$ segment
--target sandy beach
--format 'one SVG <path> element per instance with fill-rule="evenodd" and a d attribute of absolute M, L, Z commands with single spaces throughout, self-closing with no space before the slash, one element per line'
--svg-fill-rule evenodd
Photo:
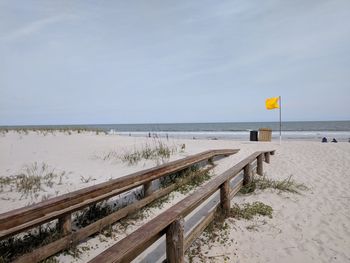
<path fill-rule="evenodd" d="M 279 0 L 253 1 L 74 1 L 0 0 L 0 263 L 113 263 L 117 262 L 158 263 L 282 263 L 350 263 L 350 35 L 350 1 L 283 1 Z"/>
<path fill-rule="evenodd" d="M 273 210 L 272 218 L 257 216 L 250 220 L 229 218 L 225 221 L 229 227 L 228 242 L 206 242 L 196 241 L 193 247 L 201 247 L 199 254 L 186 257 L 187 262 L 339 262 L 350 262 L 350 200 L 348 190 L 350 186 L 350 143 L 332 143 L 285 141 L 280 145 L 276 142 L 266 143 L 217 140 L 186 140 L 162 139 L 163 143 L 175 150 L 168 161 L 177 159 L 206 150 L 225 148 L 240 149 L 239 153 L 217 161 L 218 165 L 213 172 L 214 176 L 223 172 L 255 151 L 275 149 L 277 154 L 272 157 L 270 164 L 265 164 L 265 173 L 268 178 L 282 180 L 291 176 L 295 182 L 305 185 L 308 189 L 297 193 L 281 192 L 275 189 L 258 190 L 251 194 L 235 196 L 231 203 L 243 204 L 249 202 L 259 201 L 271 206 Z M 114 157 L 129 151 L 140 149 L 146 145 L 156 144 L 160 139 L 100 134 L 89 132 L 67 134 L 60 132 L 45 134 L 32 132 L 26 133 L 9 132 L 0 136 L 0 168 L 2 178 L 13 176 L 21 173 L 36 162 L 40 166 L 44 163 L 46 168 L 57 175 L 49 186 L 45 185 L 37 193 L 24 195 L 4 184 L 0 193 L 0 209 L 1 213 L 72 191 L 155 166 L 159 160 L 143 160 L 135 165 L 130 165 Z M 62 254 L 55 257 L 61 262 L 86 262 L 155 216 L 186 196 L 176 191 L 163 207 L 153 209 L 146 219 L 137 220 L 123 231 L 117 223 L 114 227 L 116 232 L 111 239 L 100 235 L 81 243 L 78 247 L 90 247 L 77 258 Z M 156 262 L 161 259 L 144 255 L 137 259 L 141 262 Z M 184 150 L 178 150 L 184 145 Z"/>

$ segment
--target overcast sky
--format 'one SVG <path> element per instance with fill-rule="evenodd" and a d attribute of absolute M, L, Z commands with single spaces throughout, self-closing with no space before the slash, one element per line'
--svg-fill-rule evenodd
<path fill-rule="evenodd" d="M 282 96 L 284 120 L 350 120 L 350 0 L 302 0 L 178 1 L 40 1 L 0 0 L 0 125 L 39 124 L 128 123 L 252 121 L 278 121 L 278 111 L 266 111 L 263 104 L 267 97 Z"/>

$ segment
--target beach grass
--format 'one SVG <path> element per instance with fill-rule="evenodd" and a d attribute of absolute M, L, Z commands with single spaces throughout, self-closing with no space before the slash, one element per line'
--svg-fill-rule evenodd
<path fill-rule="evenodd" d="M 237 219 L 241 219 L 241 218 L 249 220 L 253 218 L 254 216 L 258 215 L 262 216 L 266 216 L 270 218 L 272 218 L 272 214 L 273 210 L 272 207 L 261 202 L 257 201 L 257 202 L 250 203 L 246 203 L 241 205 L 235 204 L 231 208 L 229 213 L 229 217 Z"/>
<path fill-rule="evenodd" d="M 83 132 L 95 132 L 96 135 L 99 135 L 100 133 L 107 134 L 105 130 L 98 128 L 76 127 L 61 127 L 63 128 L 57 127 L 38 127 L 34 128 L 28 127 L 18 127 L 6 128 L 0 127 L 0 133 L 4 135 L 12 131 L 17 133 L 21 135 L 27 135 L 31 132 L 45 136 L 49 135 L 49 134 L 53 135 L 58 132 L 58 133 L 62 133 L 70 135 L 74 133 L 78 133 L 79 134 Z"/>
<path fill-rule="evenodd" d="M 14 190 L 21 193 L 22 195 L 21 197 L 35 196 L 36 193 L 43 190 L 43 185 L 47 187 L 52 188 L 54 184 L 62 185 L 63 181 L 63 178 L 65 174 L 65 171 L 60 172 L 56 172 L 55 168 L 51 168 L 47 163 L 43 162 L 41 163 L 36 162 L 24 166 L 21 173 L 16 175 L 4 177 L 0 177 L 0 192 L 4 191 L 8 187 L 10 192 Z"/>
<path fill-rule="evenodd" d="M 134 165 L 138 164 L 141 160 L 155 160 L 158 164 L 167 162 L 171 155 L 176 153 L 178 151 L 176 146 L 169 146 L 161 141 L 162 140 L 159 140 L 155 142 L 153 146 L 146 144 L 141 148 L 143 149 L 135 149 L 131 151 L 127 151 L 122 154 L 119 158 L 124 162 L 128 163 L 130 165 Z"/>
<path fill-rule="evenodd" d="M 155 161 L 157 165 L 168 162 L 169 158 L 173 155 L 180 152 L 184 152 L 186 145 L 184 144 L 178 145 L 169 145 L 160 140 L 154 140 L 152 144 L 147 143 L 142 146 L 143 147 L 125 150 L 121 153 L 115 150 L 111 150 L 101 156 L 97 156 L 95 157 L 105 161 L 110 160 L 119 160 L 131 166 L 136 165 L 140 162 L 143 161 L 151 160 Z"/>
<path fill-rule="evenodd" d="M 240 191 L 241 194 L 248 194 L 253 192 L 258 189 L 260 190 L 271 189 L 275 189 L 280 191 L 281 192 L 287 192 L 300 194 L 302 192 L 300 191 L 305 191 L 309 189 L 305 184 L 299 183 L 297 183 L 294 179 L 293 181 L 292 175 L 287 178 L 280 180 L 271 179 L 265 176 L 259 177 L 261 176 L 254 176 L 251 181 L 251 182 L 243 186 Z"/>

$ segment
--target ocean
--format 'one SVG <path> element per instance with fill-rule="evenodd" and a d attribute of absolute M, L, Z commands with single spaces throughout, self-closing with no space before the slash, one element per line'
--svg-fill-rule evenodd
<path fill-rule="evenodd" d="M 279 122 L 228 122 L 226 123 L 186 123 L 132 124 L 107 124 L 71 125 L 37 126 L 24 126 L 27 128 L 43 128 L 47 127 L 52 128 L 76 128 L 78 127 L 92 129 L 100 129 L 112 134 L 117 134 L 125 136 L 149 136 L 150 132 L 152 136 L 176 138 L 205 139 L 222 139 L 245 140 L 249 140 L 249 132 L 261 128 L 269 128 L 273 130 L 272 136 L 274 140 L 279 138 Z M 324 137 L 331 139 L 335 138 L 339 141 L 348 141 L 350 138 L 350 121 L 307 121 L 303 122 L 282 122 L 282 138 L 289 140 L 320 140 Z M 18 128 L 18 126 L 6 127 L 9 128 Z"/>

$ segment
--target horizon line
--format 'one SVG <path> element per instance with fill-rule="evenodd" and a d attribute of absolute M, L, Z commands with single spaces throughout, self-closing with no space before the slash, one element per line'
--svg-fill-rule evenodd
<path fill-rule="evenodd" d="M 157 122 L 143 123 L 84 123 L 76 124 L 78 123 L 64 124 L 21 124 L 7 125 L 9 124 L 4 125 L 0 125 L 0 127 L 18 127 L 39 126 L 82 126 L 109 125 L 151 125 L 184 124 L 212 124 L 233 123 L 279 123 L 279 121 L 227 121 L 224 121 L 220 122 L 161 122 L 155 123 Z M 282 121 L 282 123 L 303 122 L 350 122 L 350 120 L 313 120 L 311 121 L 307 120 L 303 120 L 301 121 Z"/>

